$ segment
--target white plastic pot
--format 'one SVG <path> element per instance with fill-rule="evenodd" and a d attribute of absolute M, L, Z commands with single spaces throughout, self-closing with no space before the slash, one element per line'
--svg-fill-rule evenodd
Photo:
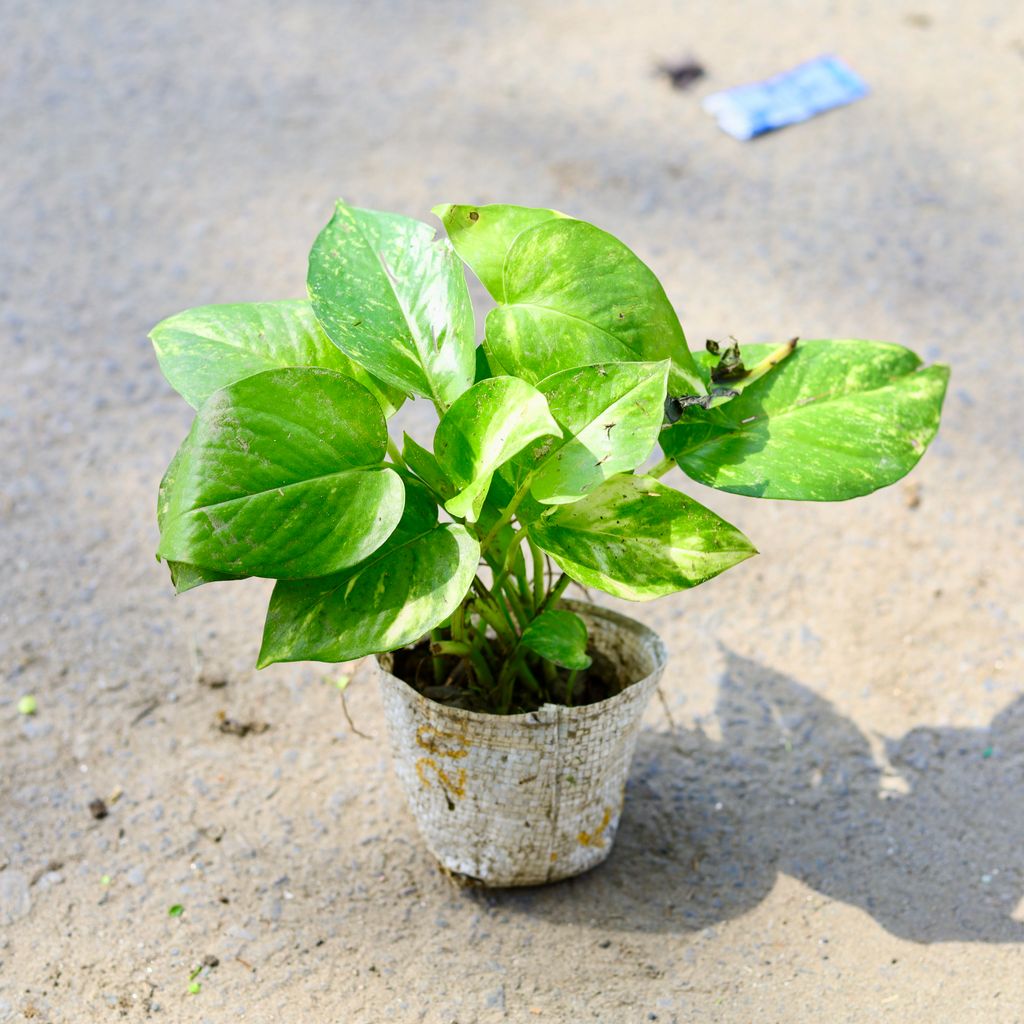
<path fill-rule="evenodd" d="M 657 686 L 666 662 L 666 649 L 657 635 L 640 623 L 595 605 L 564 601 L 586 622 L 593 646 L 620 666 L 624 678 L 636 680 L 615 696 L 598 703 L 571 708 L 548 704 L 531 713 L 504 716 L 478 713 L 446 706 L 426 698 L 390 672 L 391 656 L 379 656 L 380 685 L 396 771 L 426 845 L 445 870 L 464 881 L 495 887 L 539 884 L 577 875 L 599 864 L 608 856 L 618 827 L 625 786 L 643 710 Z"/>

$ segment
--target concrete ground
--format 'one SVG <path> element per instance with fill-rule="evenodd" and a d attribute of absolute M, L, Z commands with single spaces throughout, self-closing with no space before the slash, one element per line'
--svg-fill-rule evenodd
<path fill-rule="evenodd" d="M 1011 1022 L 1024 1020 L 1024 618 L 1022 569 L 1022 93 L 1024 20 L 999 0 L 830 3 L 245 3 L 1 2 L 0 110 L 0 1021 L 539 1022 Z M 337 197 L 426 217 L 434 202 L 499 200 L 560 207 L 623 237 L 661 276 L 695 347 L 708 336 L 753 340 L 852 335 L 897 340 L 954 366 L 943 431 L 911 480 L 858 503 L 825 507 L 735 499 L 691 485 L 690 492 L 737 523 L 764 553 L 697 591 L 630 610 L 662 631 L 673 654 L 664 688 L 674 724 L 656 704 L 645 719 L 620 836 L 609 862 L 586 877 L 538 891 L 456 892 L 423 852 L 390 770 L 377 697 L 365 667 L 356 670 L 348 705 L 365 741 L 345 724 L 330 666 L 302 665 L 252 672 L 269 585 L 256 581 L 174 596 L 155 559 L 155 487 L 191 416 L 160 377 L 145 334 L 158 319 L 191 305 L 303 295 L 306 251 Z M 728 139 L 698 107 L 702 94 L 838 51 L 873 87 L 868 100 L 747 145 Z M 708 73 L 688 91 L 673 91 L 655 67 L 691 54 Z M 218 731 L 218 713 L 271 726 L 241 738 Z M 21 695 L 37 696 L 36 716 L 17 714 Z M 428 432 L 426 412 L 413 407 L 405 421 Z M 87 805 L 100 796 L 111 813 L 95 821 Z"/>

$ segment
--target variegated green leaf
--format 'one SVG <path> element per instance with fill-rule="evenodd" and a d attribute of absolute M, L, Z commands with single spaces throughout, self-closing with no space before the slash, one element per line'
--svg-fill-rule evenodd
<path fill-rule="evenodd" d="M 159 555 L 168 560 L 234 576 L 257 575 L 285 578 L 325 575 L 360 561 L 384 542 L 400 520 L 404 501 L 403 483 L 395 472 L 380 465 L 387 444 L 384 417 L 377 400 L 361 385 L 332 371 L 315 368 L 290 368 L 260 372 L 214 393 L 201 408 L 181 452 L 165 499 Z"/>
<path fill-rule="evenodd" d="M 565 370 L 544 379 L 536 387 L 546 398 L 552 415 L 561 428 L 561 437 L 550 437 L 528 448 L 516 461 L 520 472 L 532 472 L 531 496 L 542 504 L 559 504 L 577 501 L 612 476 L 634 469 L 648 457 L 657 442 L 663 419 L 669 361 L 657 363 L 606 363 Z"/>
<path fill-rule="evenodd" d="M 585 622 L 574 613 L 563 609 L 550 609 L 542 613 L 531 621 L 523 631 L 520 642 L 522 646 L 565 668 L 580 670 L 590 666 L 592 659 L 587 653 L 588 634 Z"/>
<path fill-rule="evenodd" d="M 436 206 L 432 212 L 441 220 L 458 255 L 471 269 L 495 300 L 505 303 L 506 299 L 502 272 L 507 253 L 515 239 L 524 231 L 547 221 L 566 216 L 557 211 L 500 204 L 478 206 L 452 205 Z"/>
<path fill-rule="evenodd" d="M 448 241 L 436 239 L 434 228 L 408 217 L 353 208 L 339 201 L 334 217 L 319 235 L 311 251 L 307 284 L 315 313 L 331 340 L 357 363 L 396 388 L 426 396 L 443 411 L 473 383 L 475 364 L 474 319 L 464 272 Z"/>
<path fill-rule="evenodd" d="M 692 479 L 719 489 L 757 497 L 799 500 L 836 501 L 863 495 L 897 481 L 914 467 L 937 432 L 949 371 L 944 365 L 922 369 L 919 357 L 901 346 L 873 341 L 846 340 L 802 342 L 782 363 L 717 409 L 688 408 L 678 422 L 661 434 L 661 446 Z M 744 361 L 751 366 L 770 350 L 770 346 L 743 346 Z"/>
<path fill-rule="evenodd" d="M 400 524 L 383 546 L 363 562 L 335 575 L 321 579 L 278 582 L 271 597 L 258 664 L 260 668 L 276 662 L 307 660 L 335 662 L 351 660 L 373 653 L 393 650 L 414 642 L 448 618 L 464 598 L 476 573 L 480 551 L 479 543 L 462 525 L 437 523 L 437 506 L 421 486 L 410 482 L 406 509 Z"/>
<path fill-rule="evenodd" d="M 560 434 L 560 429 L 548 410 L 544 395 L 525 382 L 513 377 L 495 377 L 479 382 L 457 399 L 441 421 L 436 431 L 434 447 L 439 467 L 457 489 L 457 493 L 444 504 L 451 515 L 473 522 L 477 520 L 494 472 L 532 441 L 548 434 Z"/>
<path fill-rule="evenodd" d="M 532 520 L 528 527 L 529 535 L 573 580 L 628 600 L 647 600 L 695 586 L 756 553 L 755 548 L 740 531 L 692 499 L 649 477 L 624 474 L 610 479 L 585 498 L 572 504 L 557 506 L 554 512 Z"/>
<path fill-rule="evenodd" d="M 236 381 L 265 370 L 291 366 L 314 366 L 333 370 L 357 381 L 377 397 L 387 417 L 393 414 L 404 401 L 404 392 L 383 383 L 351 360 L 323 332 L 308 300 L 287 300 L 274 302 L 204 306 L 182 312 L 161 322 L 150 333 L 160 366 L 169 383 L 196 409 L 214 392 Z"/>
<path fill-rule="evenodd" d="M 545 210 L 499 206 L 439 208 L 459 253 L 479 275 L 500 305 L 488 315 L 484 345 L 492 366 L 533 383 L 564 369 L 601 362 L 672 360 L 669 385 L 673 394 L 703 394 L 704 386 L 694 366 L 680 323 L 656 276 L 623 243 L 593 225 Z"/>

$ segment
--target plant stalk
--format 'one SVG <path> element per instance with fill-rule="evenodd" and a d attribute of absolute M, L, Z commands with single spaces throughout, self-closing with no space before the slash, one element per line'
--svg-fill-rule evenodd
<path fill-rule="evenodd" d="M 658 479 L 662 477 L 675 467 L 676 463 L 673 458 L 667 456 L 648 471 L 645 475 Z"/>

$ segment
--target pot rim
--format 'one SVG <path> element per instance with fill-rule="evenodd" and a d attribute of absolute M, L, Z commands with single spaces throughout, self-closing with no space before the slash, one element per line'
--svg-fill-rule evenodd
<path fill-rule="evenodd" d="M 630 683 L 617 693 L 601 701 L 575 706 L 547 703 L 532 711 L 515 714 L 503 715 L 452 707 L 427 697 L 381 664 L 381 659 L 395 653 L 391 651 L 376 653 L 373 657 L 381 671 L 409 690 L 422 702 L 443 709 L 445 713 L 470 721 L 500 720 L 512 724 L 519 723 L 531 725 L 538 724 L 537 713 L 553 708 L 578 713 L 597 714 L 622 697 L 632 688 L 665 668 L 668 658 L 668 651 L 659 634 L 642 622 L 600 605 L 568 598 L 559 602 L 559 606 L 598 619 L 602 619 L 646 635 L 655 661 L 654 667 L 643 677 Z"/>

